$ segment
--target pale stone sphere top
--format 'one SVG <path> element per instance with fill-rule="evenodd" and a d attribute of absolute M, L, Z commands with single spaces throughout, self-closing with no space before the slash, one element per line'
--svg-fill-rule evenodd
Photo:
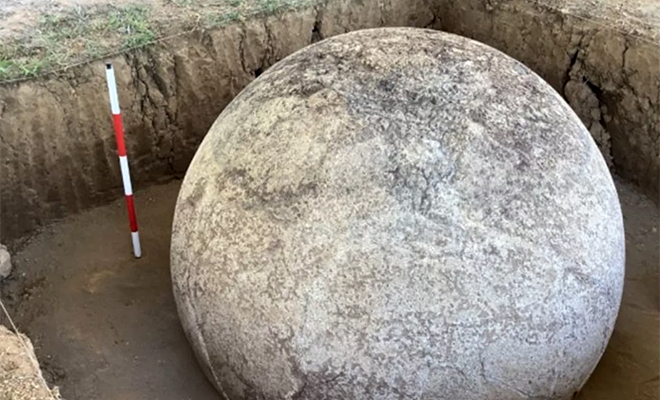
<path fill-rule="evenodd" d="M 222 113 L 203 142 L 186 175 L 176 209 L 171 256 L 174 291 L 182 324 L 209 378 L 227 399 L 400 399 L 461 400 L 568 399 L 581 387 L 601 357 L 612 331 L 621 298 L 624 267 L 624 241 L 621 212 L 612 179 L 598 149 L 577 116 L 548 84 L 520 63 L 485 45 L 454 35 L 427 30 L 394 28 L 360 31 L 325 40 L 284 59 L 254 81 Z"/>

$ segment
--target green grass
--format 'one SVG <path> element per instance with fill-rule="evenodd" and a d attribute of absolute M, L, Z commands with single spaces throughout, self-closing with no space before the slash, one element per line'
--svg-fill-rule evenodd
<path fill-rule="evenodd" d="M 168 3 L 173 4 L 179 7 L 186 7 L 191 6 L 195 4 L 195 0 L 167 0 Z"/>
<path fill-rule="evenodd" d="M 143 46 L 153 42 L 156 38 L 156 34 L 152 28 L 151 23 L 148 18 L 148 13 L 146 9 L 140 6 L 129 6 L 122 9 L 113 10 L 110 14 L 107 22 L 110 28 L 114 30 L 123 37 L 121 48 L 124 49 Z"/>
<path fill-rule="evenodd" d="M 208 15 L 205 21 L 205 28 L 212 28 L 226 25 L 231 23 L 235 21 L 243 19 L 243 17 L 239 11 L 235 10 L 227 13 L 213 14 Z"/>
<path fill-rule="evenodd" d="M 311 6 L 319 2 L 315 0 L 257 0 L 257 6 L 253 10 L 253 14 L 264 15 L 270 15 L 279 12 L 284 11 L 295 10 Z"/>
<path fill-rule="evenodd" d="M 31 36 L 4 43 L 0 49 L 0 82 L 13 79 L 35 76 L 47 71 L 65 67 L 75 63 L 103 56 L 113 50 L 123 50 L 146 45 L 153 42 L 158 37 L 149 18 L 148 9 L 138 5 L 132 5 L 124 7 L 109 6 L 93 9 L 75 6 L 57 14 L 46 13 L 41 16 Z"/>
<path fill-rule="evenodd" d="M 281 1 L 275 0 L 259 0 L 259 11 L 266 14 L 271 14 L 273 13 L 281 7 L 282 3 Z"/>
<path fill-rule="evenodd" d="M 192 28 L 210 29 L 261 15 L 269 15 L 288 10 L 302 8 L 323 0 L 168 0 L 170 12 L 157 15 L 152 9 L 140 4 L 121 6 L 72 6 L 56 13 L 43 13 L 39 18 L 35 27 L 21 37 L 15 37 L 0 44 L 0 83 L 12 80 L 28 78 L 107 56 L 113 53 L 146 46 L 153 43 L 161 37 L 183 32 Z M 171 12 L 171 7 L 175 7 L 175 11 Z"/>
<path fill-rule="evenodd" d="M 51 60 L 52 56 L 48 55 L 35 55 L 31 50 L 26 48 L 19 43 L 9 43 L 0 47 L 0 82 L 3 78 L 16 76 L 25 77 L 31 77 L 36 75 L 43 71 L 47 66 L 51 64 Z"/>

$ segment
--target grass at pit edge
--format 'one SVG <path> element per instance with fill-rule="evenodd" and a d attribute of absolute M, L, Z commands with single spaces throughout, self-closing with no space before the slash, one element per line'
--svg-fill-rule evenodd
<path fill-rule="evenodd" d="M 71 6 L 55 13 L 45 12 L 41 14 L 36 27 L 20 37 L 0 44 L 0 84 L 28 79 L 64 70 L 75 65 L 83 64 L 115 54 L 151 45 L 164 38 L 198 29 L 211 29 L 255 17 L 310 7 L 318 4 L 322 0 L 166 0 L 168 4 L 176 9 L 180 18 L 175 22 L 154 14 L 154 9 L 138 3 L 121 6 L 106 5 L 100 6 Z"/>

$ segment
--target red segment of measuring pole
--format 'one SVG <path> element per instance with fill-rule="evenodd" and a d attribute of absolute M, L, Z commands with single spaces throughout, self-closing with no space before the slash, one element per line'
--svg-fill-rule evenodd
<path fill-rule="evenodd" d="M 129 221 L 131 232 L 138 232 L 138 229 L 135 208 L 134 203 L 134 199 L 132 195 L 128 195 L 127 197 L 126 195 L 126 202 L 129 215 Z"/>
<path fill-rule="evenodd" d="M 124 130 L 118 100 L 114 71 L 111 63 L 106 63 L 106 75 L 110 101 L 113 118 L 113 124 L 117 144 L 122 180 L 129 219 L 133 248 L 133 252 L 136 258 L 141 257 L 141 249 L 132 187 L 124 137 Z"/>
<path fill-rule="evenodd" d="M 113 123 L 116 141 L 117 142 L 118 154 L 120 156 L 126 156 L 126 150 L 125 146 L 123 125 L 121 113 L 117 114 L 113 114 Z"/>

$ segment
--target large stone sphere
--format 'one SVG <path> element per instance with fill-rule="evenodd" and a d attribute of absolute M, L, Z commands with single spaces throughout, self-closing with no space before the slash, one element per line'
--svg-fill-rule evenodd
<path fill-rule="evenodd" d="M 525 66 L 489 47 L 458 36 L 418 29 L 375 29 L 346 34 L 315 44 L 281 61 L 249 85 L 220 115 L 197 152 L 180 191 L 174 222 L 171 257 L 174 291 L 182 324 L 210 380 L 227 399 L 394 399 L 467 400 L 568 399 L 582 386 L 601 357 L 612 331 L 620 303 L 624 271 L 624 239 L 620 207 L 613 182 L 600 152 L 579 119 L 553 89 Z"/>

